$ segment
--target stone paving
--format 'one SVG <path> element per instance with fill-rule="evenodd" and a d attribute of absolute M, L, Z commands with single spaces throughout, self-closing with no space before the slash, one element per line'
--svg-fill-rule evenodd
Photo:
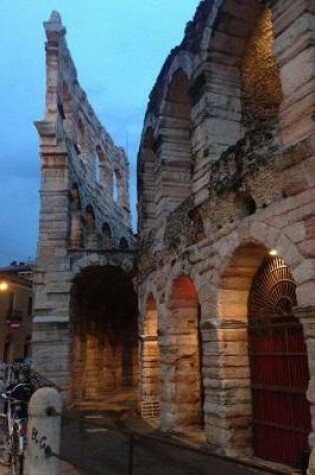
<path fill-rule="evenodd" d="M 181 435 L 173 436 L 160 433 L 155 426 L 146 422 L 139 418 L 122 419 L 111 411 L 89 411 L 84 413 L 73 413 L 63 420 L 61 456 L 77 467 L 80 467 L 78 475 L 200 475 L 261 475 L 276 474 L 297 475 L 299 471 L 289 470 L 287 467 L 260 463 L 260 467 L 236 462 L 235 460 L 218 457 L 205 452 L 202 453 L 195 449 L 201 448 L 201 441 L 200 434 L 188 434 L 185 438 Z M 128 430 L 137 434 L 133 439 L 133 452 L 132 471 L 130 471 L 130 443 L 131 439 Z"/>

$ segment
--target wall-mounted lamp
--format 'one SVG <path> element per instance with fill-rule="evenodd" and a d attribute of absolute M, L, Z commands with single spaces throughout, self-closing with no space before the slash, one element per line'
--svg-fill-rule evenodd
<path fill-rule="evenodd" d="M 269 251 L 269 255 L 274 257 L 278 255 L 278 253 L 276 249 L 272 249 Z"/>
<path fill-rule="evenodd" d="M 9 287 L 8 282 L 4 281 L 0 281 L 0 292 L 4 292 L 8 290 Z"/>

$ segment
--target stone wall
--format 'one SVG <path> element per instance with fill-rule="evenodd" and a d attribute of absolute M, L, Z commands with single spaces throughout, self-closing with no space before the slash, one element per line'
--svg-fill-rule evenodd
<path fill-rule="evenodd" d="M 150 96 L 138 158 L 138 174 L 147 190 L 139 187 L 139 228 L 140 244 L 139 267 L 139 302 L 142 339 L 146 342 L 146 320 L 151 317 L 147 301 L 155 301 L 161 382 L 156 383 L 156 364 L 148 364 L 144 355 L 141 362 L 140 401 L 148 408 L 150 399 L 160 401 L 160 425 L 163 430 L 188 430 L 192 424 L 184 417 L 191 414 L 185 388 L 178 389 L 178 385 L 187 383 L 192 367 L 196 383 L 200 379 L 203 425 L 211 450 L 233 456 L 244 456 L 252 453 L 250 376 L 247 345 L 248 297 L 254 276 L 268 253 L 274 249 L 290 268 L 296 284 L 297 306 L 296 313 L 303 325 L 309 356 L 310 379 L 307 398 L 314 405 L 313 329 L 315 282 L 314 266 L 315 140 L 313 119 L 315 50 L 311 38 L 314 34 L 314 9 L 310 2 L 302 0 L 296 2 L 270 1 L 268 11 L 262 2 L 210 1 L 204 0 L 200 5 L 192 22 L 188 24 L 183 42 L 168 57 Z M 190 97 L 190 160 L 190 174 L 182 178 L 178 151 L 186 132 L 180 122 L 175 130 L 165 119 L 168 98 L 178 71 L 185 76 L 186 92 Z M 192 326 L 193 318 L 186 308 L 190 302 L 189 291 L 176 305 L 176 318 L 174 318 L 174 287 L 181 278 L 191 282 L 196 294 L 196 306 L 200 307 L 200 366 L 191 360 L 195 336 L 193 327 L 182 335 L 183 322 L 187 318 Z M 164 191 L 164 201 L 154 201 L 152 190 L 158 195 L 163 185 L 158 171 L 163 168 L 165 183 L 174 183 L 167 173 L 169 162 L 175 171 L 177 162 L 179 172 L 176 178 L 188 192 L 177 205 Z M 263 87 L 264 70 L 260 64 L 267 65 L 266 88 L 270 87 L 268 95 L 254 88 L 256 70 L 258 83 Z M 260 55 L 262 43 L 267 47 L 263 51 L 265 62 L 252 54 Z M 310 446 L 314 447 L 314 435 L 310 433 Z M 193 388 L 189 396 L 196 402 Z"/>
<path fill-rule="evenodd" d="M 48 22 L 44 23 L 47 40 L 46 45 L 46 102 L 44 119 L 35 123 L 40 137 L 41 175 L 41 204 L 38 248 L 34 279 L 35 296 L 34 305 L 33 353 L 35 367 L 65 389 L 69 388 L 69 359 L 70 337 L 69 330 L 71 295 L 74 277 L 88 266 L 111 266 L 123 268 L 131 275 L 135 263 L 136 242 L 131 229 L 128 182 L 129 166 L 124 150 L 116 145 L 96 116 L 78 80 L 77 72 L 65 39 L 66 31 L 57 12 L 53 12 Z"/>

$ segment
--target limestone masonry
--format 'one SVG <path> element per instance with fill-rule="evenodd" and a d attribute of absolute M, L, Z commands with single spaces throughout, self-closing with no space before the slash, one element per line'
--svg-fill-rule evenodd
<path fill-rule="evenodd" d="M 197 431 L 204 435 L 211 451 L 235 457 L 252 456 L 301 468 L 302 454 L 315 446 L 315 110 L 315 3 L 311 0 L 203 0 L 187 26 L 181 44 L 172 50 L 165 62 L 150 95 L 138 155 L 138 241 L 131 233 L 128 194 L 128 164 L 123 149 L 116 147 L 95 116 L 77 80 L 77 74 L 65 42 L 65 30 L 56 12 L 46 24 L 47 86 L 45 119 L 36 123 L 41 139 L 42 176 L 40 234 L 35 274 L 34 363 L 65 388 L 70 402 L 100 401 L 107 392 L 138 385 L 139 409 L 141 416 L 158 418 L 161 430 L 173 432 Z"/>

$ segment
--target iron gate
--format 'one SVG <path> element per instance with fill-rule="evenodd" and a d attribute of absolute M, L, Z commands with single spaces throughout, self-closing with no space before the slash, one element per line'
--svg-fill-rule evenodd
<path fill-rule="evenodd" d="M 310 414 L 310 407 L 305 395 L 309 380 L 308 361 L 302 326 L 298 320 L 293 314 L 293 309 L 296 304 L 296 287 L 289 268 L 284 263 L 282 259 L 276 257 L 266 259 L 256 274 L 249 296 L 249 353 L 251 373 L 251 382 L 253 417 L 253 444 L 254 454 L 265 459 L 285 463 L 296 467 L 300 466 L 303 452 L 308 449 L 308 435 L 311 429 Z"/>

